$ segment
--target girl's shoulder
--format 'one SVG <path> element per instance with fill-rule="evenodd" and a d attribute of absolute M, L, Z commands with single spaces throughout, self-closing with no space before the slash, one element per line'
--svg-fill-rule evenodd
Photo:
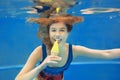
<path fill-rule="evenodd" d="M 76 45 L 72 44 L 72 48 L 75 52 L 78 48 L 79 50 L 84 46 L 78 45 Z"/>
<path fill-rule="evenodd" d="M 42 59 L 42 46 L 41 45 L 37 47 L 33 50 L 33 51 L 31 55 L 32 56 L 33 56 L 37 59 L 41 61 Z"/>
<path fill-rule="evenodd" d="M 79 45 L 72 45 L 73 56 L 74 58 L 78 56 L 78 54 L 80 54 L 82 52 L 83 46 Z"/>
<path fill-rule="evenodd" d="M 76 53 L 77 51 L 81 51 L 81 50 L 84 46 L 71 44 L 70 43 L 66 43 L 67 46 L 72 45 L 72 51 Z"/>

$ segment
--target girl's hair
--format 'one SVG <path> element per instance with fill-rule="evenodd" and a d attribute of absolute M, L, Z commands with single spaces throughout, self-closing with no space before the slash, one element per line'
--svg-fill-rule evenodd
<path fill-rule="evenodd" d="M 39 28 L 37 35 L 38 37 L 42 39 L 43 44 L 45 44 L 47 49 L 50 51 L 53 45 L 50 40 L 49 34 L 49 30 L 51 25 L 46 25 L 48 26 L 43 25 L 42 24 Z M 67 28 L 67 32 L 70 32 L 72 29 L 72 25 L 68 24 L 65 24 Z"/>

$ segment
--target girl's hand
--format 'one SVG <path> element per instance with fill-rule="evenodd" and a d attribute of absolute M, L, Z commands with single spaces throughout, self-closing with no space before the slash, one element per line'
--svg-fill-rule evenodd
<path fill-rule="evenodd" d="M 62 58 L 58 56 L 53 55 L 49 55 L 49 57 L 48 55 L 42 63 L 44 65 L 44 69 L 47 65 L 48 66 L 52 65 L 53 66 L 57 64 L 58 64 L 58 62 L 62 60 Z"/>

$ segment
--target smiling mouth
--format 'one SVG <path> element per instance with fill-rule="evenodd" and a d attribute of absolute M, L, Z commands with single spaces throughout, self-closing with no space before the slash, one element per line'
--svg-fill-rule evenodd
<path fill-rule="evenodd" d="M 62 40 L 63 39 L 54 39 L 54 43 L 56 41 L 58 41 L 58 45 Z"/>

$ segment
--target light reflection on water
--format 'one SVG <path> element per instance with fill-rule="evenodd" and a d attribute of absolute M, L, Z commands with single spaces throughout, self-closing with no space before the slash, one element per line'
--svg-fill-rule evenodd
<path fill-rule="evenodd" d="M 25 18 L 26 18 L 30 16 L 34 16 L 32 13 L 32 15 L 28 13 L 27 12 L 31 9 L 28 7 L 33 6 L 33 3 L 29 0 L 30 1 L 20 0 L 14 1 L 16 0 L 10 0 L 12 1 L 4 0 L 6 1 L 1 1 L 0 4 L 0 17 L 5 17 L 5 18 L 9 17 L 14 18 L 19 17 L 23 18 L 21 17 L 25 15 L 24 19 Z M 119 13 L 118 17 L 119 15 L 120 17 L 120 8 L 112 7 L 102 7 L 102 4 L 101 7 L 97 7 L 97 5 L 93 7 L 92 6 L 90 7 L 91 6 L 87 7 L 87 5 L 85 8 L 81 6 L 85 4 L 84 1 L 76 0 L 80 2 L 79 3 L 78 5 L 77 3 L 77 8 L 81 8 L 79 9 L 75 9 L 76 7 L 74 7 L 75 5 L 74 6 L 69 9 L 71 9 L 76 10 L 70 13 L 71 14 L 77 15 L 76 14 L 82 15 L 82 14 L 86 15 L 99 14 L 108 13 L 115 12 Z M 112 18 L 111 15 L 110 18 Z M 99 4 L 98 6 L 100 6 Z M 100 4 L 100 1 L 99 2 Z"/>
<path fill-rule="evenodd" d="M 71 13 L 78 14 L 88 14 L 86 15 L 91 14 L 96 14 L 105 13 L 118 12 L 120 13 L 120 8 L 107 8 L 103 7 L 105 8 L 101 7 L 103 8 L 89 8 L 78 10 L 81 12 L 79 13 L 76 11 L 77 12 L 73 12 Z M 8 13 L 10 16 L 16 15 L 16 17 L 19 15 L 29 14 L 30 13 L 26 13 L 31 9 L 28 7 L 23 7 L 25 8 L 11 9 L 7 9 L 3 10 L 5 9 L 0 9 L 0 12 Z"/>
<path fill-rule="evenodd" d="M 80 10 L 81 14 L 96 14 L 103 13 L 116 12 L 120 12 L 120 8 L 88 8 Z"/>

